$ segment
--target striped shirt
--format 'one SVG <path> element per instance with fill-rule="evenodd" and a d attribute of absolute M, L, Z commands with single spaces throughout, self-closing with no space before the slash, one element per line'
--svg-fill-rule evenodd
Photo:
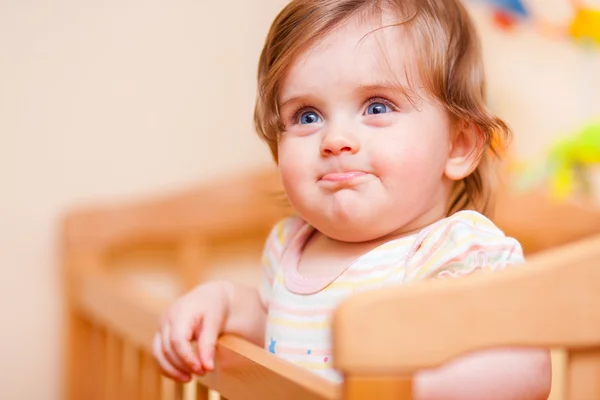
<path fill-rule="evenodd" d="M 265 343 L 267 350 L 274 354 L 334 381 L 340 381 L 340 376 L 332 367 L 330 328 L 330 315 L 337 305 L 353 293 L 380 288 L 387 285 L 400 284 L 431 278 L 448 278 L 464 276 L 476 270 L 497 270 L 512 264 L 521 264 L 524 260 L 521 246 L 515 239 L 508 237 L 486 217 L 474 211 L 460 211 L 427 227 L 412 235 L 389 241 L 362 255 L 352 263 L 339 276 L 308 279 L 299 274 L 297 269 L 302 249 L 315 229 L 297 216 L 285 219 L 275 225 L 267 240 L 262 259 L 264 275 L 261 291 L 262 299 L 268 309 Z"/>

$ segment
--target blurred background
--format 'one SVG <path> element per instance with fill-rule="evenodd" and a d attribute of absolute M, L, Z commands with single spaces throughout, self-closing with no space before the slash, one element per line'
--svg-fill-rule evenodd
<path fill-rule="evenodd" d="M 286 0 L 232 0 L 227 2 L 135 0 L 0 0 L 0 355 L 0 390 L 4 399 L 61 399 L 61 336 L 64 317 L 61 307 L 62 293 L 59 258 L 60 220 L 70 206 L 149 196 L 251 168 L 270 165 L 270 154 L 253 132 L 252 120 L 257 59 L 269 25 Z M 511 158 L 524 161 L 540 158 L 557 139 L 575 135 L 589 122 L 600 118 L 600 51 L 588 40 L 576 40 L 567 33 L 576 16 L 569 0 L 525 0 L 526 13 L 510 1 L 495 7 L 486 1 L 467 2 L 481 33 L 488 77 L 490 106 L 515 129 Z M 584 4 L 600 9 L 600 0 L 588 1 Z"/>

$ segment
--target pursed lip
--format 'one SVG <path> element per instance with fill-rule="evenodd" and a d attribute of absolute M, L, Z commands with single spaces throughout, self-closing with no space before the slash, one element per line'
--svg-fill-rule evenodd
<path fill-rule="evenodd" d="M 327 182 L 339 183 L 348 182 L 353 180 L 367 175 L 367 173 L 363 171 L 346 171 L 342 172 L 332 172 L 324 174 L 319 180 Z"/>

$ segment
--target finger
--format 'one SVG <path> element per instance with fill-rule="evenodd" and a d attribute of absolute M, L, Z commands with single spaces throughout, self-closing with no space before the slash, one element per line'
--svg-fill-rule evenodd
<path fill-rule="evenodd" d="M 191 379 L 191 375 L 179 370 L 172 365 L 166 358 L 163 353 L 161 341 L 161 336 L 158 332 L 154 337 L 153 342 L 153 354 L 159 365 L 163 374 L 173 379 L 183 382 L 189 382 Z"/>
<path fill-rule="evenodd" d="M 172 346 L 173 341 L 171 337 L 171 328 L 169 324 L 166 324 L 163 328 L 161 332 L 161 342 L 163 353 L 166 358 L 173 366 L 179 370 L 189 374 L 193 372 L 191 368 L 183 361 L 182 361 L 174 350 Z"/>
<path fill-rule="evenodd" d="M 207 314 L 204 319 L 201 329 L 201 333 L 199 336 L 198 344 L 200 355 L 204 368 L 208 370 L 214 370 L 214 360 L 215 348 L 219 333 L 221 330 L 223 323 L 223 316 Z"/>
<path fill-rule="evenodd" d="M 172 325 L 170 334 L 171 346 L 179 358 L 181 360 L 193 371 L 197 372 L 201 371 L 201 363 L 199 357 L 193 349 L 192 344 L 192 340 L 195 339 L 195 330 L 194 328 L 200 325 L 200 321 L 195 321 L 192 323 L 186 322 L 188 323 L 181 322 Z M 184 319 L 180 319 L 182 322 Z"/>

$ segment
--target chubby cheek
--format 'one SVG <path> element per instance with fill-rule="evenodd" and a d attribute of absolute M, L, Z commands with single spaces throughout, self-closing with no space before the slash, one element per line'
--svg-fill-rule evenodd
<path fill-rule="evenodd" d="M 381 148 L 378 155 L 372 158 L 373 166 L 378 173 L 384 185 L 390 189 L 397 189 L 402 191 L 404 196 L 409 191 L 416 194 L 437 184 L 442 180 L 447 153 L 444 149 L 444 143 L 437 143 L 417 139 L 399 142 Z"/>
<path fill-rule="evenodd" d="M 279 171 L 284 188 L 291 201 L 294 202 L 295 198 L 301 190 L 302 185 L 307 183 L 310 178 L 311 165 L 310 158 L 305 155 L 300 145 L 296 146 L 289 140 L 282 140 L 278 146 L 278 152 L 279 156 L 278 165 Z"/>

